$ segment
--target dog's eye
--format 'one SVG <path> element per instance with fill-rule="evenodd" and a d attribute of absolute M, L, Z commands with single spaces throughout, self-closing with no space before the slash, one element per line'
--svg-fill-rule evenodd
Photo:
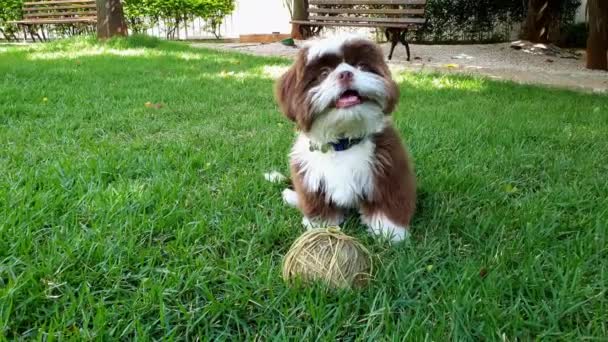
<path fill-rule="evenodd" d="M 320 79 L 324 79 L 330 74 L 331 70 L 329 67 L 324 67 L 320 69 L 320 72 L 318 78 Z"/>
<path fill-rule="evenodd" d="M 357 65 L 357 69 L 361 70 L 362 71 L 369 71 L 371 70 L 369 66 L 365 63 L 358 63 Z"/>

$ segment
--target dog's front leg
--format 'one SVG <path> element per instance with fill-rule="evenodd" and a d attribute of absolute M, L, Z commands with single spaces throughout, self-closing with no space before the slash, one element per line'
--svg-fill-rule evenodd
<path fill-rule="evenodd" d="M 327 203 L 323 193 L 297 192 L 298 199 L 297 200 L 298 207 L 304 216 L 302 222 L 305 228 L 310 229 L 331 227 L 340 225 L 344 220 L 344 214 L 342 210 L 331 203 Z"/>
<path fill-rule="evenodd" d="M 340 225 L 344 220 L 345 216 L 343 210 L 327 199 L 324 191 L 320 190 L 311 190 L 305 185 L 303 180 L 304 174 L 300 172 L 295 163 L 292 163 L 291 175 L 292 183 L 294 190 L 289 189 L 285 189 L 282 194 L 284 202 L 299 209 L 303 215 L 302 223 L 306 229 L 325 228 Z"/>

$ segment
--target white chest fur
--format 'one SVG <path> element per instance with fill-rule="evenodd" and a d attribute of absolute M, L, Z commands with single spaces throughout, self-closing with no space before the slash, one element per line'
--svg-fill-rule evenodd
<path fill-rule="evenodd" d="M 320 151 L 309 151 L 309 139 L 302 133 L 298 138 L 291 152 L 291 160 L 300 166 L 303 184 L 308 191 L 313 192 L 321 190 L 325 192 L 327 203 L 331 202 L 341 207 L 349 208 L 356 207 L 360 200 L 373 193 L 374 181 L 373 177 L 375 144 L 368 139 L 344 151 L 337 152 L 331 151 L 324 153 Z"/>

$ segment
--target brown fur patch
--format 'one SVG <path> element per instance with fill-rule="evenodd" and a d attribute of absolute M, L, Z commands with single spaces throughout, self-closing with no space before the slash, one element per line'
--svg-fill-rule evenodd
<path fill-rule="evenodd" d="M 372 216 L 379 213 L 383 214 L 394 223 L 403 226 L 409 226 L 410 222 L 415 210 L 416 188 L 414 171 L 406 151 L 397 133 L 393 127 L 387 127 L 384 131 L 373 138 L 376 145 L 376 169 L 374 173 L 375 179 L 375 186 L 373 195 L 368 199 L 362 202 L 361 207 L 362 213 L 367 216 Z"/>
<path fill-rule="evenodd" d="M 287 72 L 280 77 L 275 86 L 275 97 L 279 105 L 281 110 L 287 118 L 295 122 L 300 109 L 297 96 L 295 96 L 299 80 L 302 76 L 301 74 L 306 62 L 306 49 L 302 49 L 299 53 L 294 64 L 289 68 Z"/>
<path fill-rule="evenodd" d="M 333 221 L 342 214 L 342 211 L 332 203 L 327 203 L 325 199 L 326 197 L 324 191 L 313 192 L 309 192 L 304 186 L 302 182 L 302 177 L 299 165 L 292 163 L 291 166 L 291 176 L 293 185 L 298 197 L 298 206 L 301 212 L 307 217 L 311 219 L 319 219 L 325 221 Z"/>

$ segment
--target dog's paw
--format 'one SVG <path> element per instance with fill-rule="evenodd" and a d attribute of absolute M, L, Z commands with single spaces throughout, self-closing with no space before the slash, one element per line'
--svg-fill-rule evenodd
<path fill-rule="evenodd" d="M 408 239 L 409 237 L 409 233 L 407 228 L 397 227 L 391 227 L 383 226 L 376 228 L 368 227 L 368 232 L 382 238 L 384 238 L 393 243 L 398 243 Z"/>
<path fill-rule="evenodd" d="M 298 205 L 298 197 L 297 193 L 293 190 L 289 189 L 285 189 L 282 193 L 282 197 L 284 202 L 289 205 L 293 207 L 297 207 Z"/>
<path fill-rule="evenodd" d="M 271 172 L 264 173 L 264 178 L 268 181 L 272 183 L 283 183 L 287 181 L 287 177 L 282 174 L 279 172 L 275 171 L 271 171 Z"/>
<path fill-rule="evenodd" d="M 408 239 L 409 235 L 408 227 L 396 224 L 382 214 L 377 214 L 370 217 L 363 215 L 362 220 L 367 227 L 368 232 L 375 235 L 386 239 L 393 243 L 397 243 Z"/>
<path fill-rule="evenodd" d="M 334 227 L 338 226 L 344 222 L 344 218 L 341 214 L 335 218 L 331 219 L 323 219 L 303 217 L 302 222 L 303 226 L 308 230 L 318 228 L 325 228 Z"/>

